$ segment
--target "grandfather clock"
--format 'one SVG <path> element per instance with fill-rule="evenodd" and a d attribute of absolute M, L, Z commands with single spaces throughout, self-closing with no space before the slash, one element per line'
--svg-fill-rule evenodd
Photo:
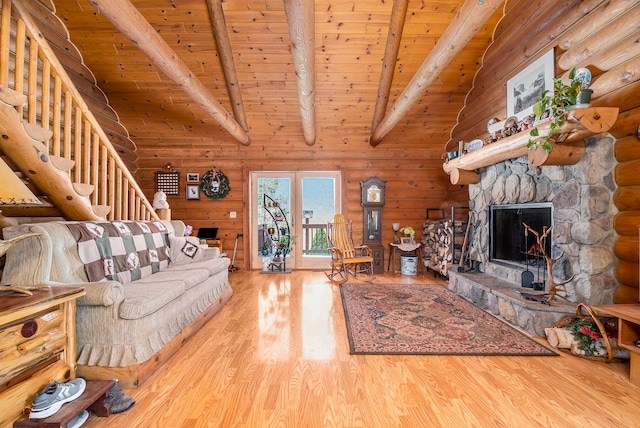
<path fill-rule="evenodd" d="M 382 208 L 385 202 L 385 184 L 386 182 L 377 177 L 371 177 L 364 181 L 361 181 L 361 204 L 364 209 L 364 215 L 363 219 L 364 231 L 363 238 L 364 244 L 370 247 L 373 253 L 374 263 L 374 273 L 384 273 L 384 247 L 382 243 Z"/>

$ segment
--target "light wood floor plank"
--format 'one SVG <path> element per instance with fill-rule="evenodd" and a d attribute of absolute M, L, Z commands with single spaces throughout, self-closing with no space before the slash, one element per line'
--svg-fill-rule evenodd
<path fill-rule="evenodd" d="M 328 282 L 322 272 L 298 271 L 289 274 L 264 275 L 257 272 L 235 272 L 230 274 L 234 295 L 227 305 L 159 370 L 137 390 L 125 390 L 138 401 L 130 411 L 107 418 L 90 417 L 85 427 L 297 427 L 365 427 L 369 428 L 410 427 L 629 427 L 640 426 L 640 388 L 629 383 L 629 364 L 608 364 L 590 361 L 564 354 L 557 357 L 350 355 L 339 287 Z M 428 275 L 422 276 L 378 275 L 375 282 L 443 282 Z"/>

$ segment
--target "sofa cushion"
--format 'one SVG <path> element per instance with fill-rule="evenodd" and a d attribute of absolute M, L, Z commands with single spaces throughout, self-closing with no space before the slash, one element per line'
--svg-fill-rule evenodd
<path fill-rule="evenodd" d="M 144 278 L 136 282 L 136 284 L 148 284 L 152 285 L 159 282 L 176 281 L 182 281 L 186 290 L 200 283 L 205 280 L 210 276 L 206 268 L 191 268 L 188 270 L 177 270 L 167 269 L 150 276 Z"/>
<path fill-rule="evenodd" d="M 119 311 L 119 316 L 123 319 L 140 319 L 158 310 L 185 292 L 185 283 L 181 280 L 170 280 L 166 281 L 153 281 L 153 283 L 146 283 L 139 281 L 133 282 L 124 286 L 125 294 L 125 300 L 120 304 Z"/>
<path fill-rule="evenodd" d="M 168 266 L 168 246 L 169 240 L 167 227 L 162 222 L 114 221 L 112 222 L 67 222 L 67 226 L 78 243 L 78 254 L 84 264 L 88 279 L 93 282 L 108 280 L 115 280 L 125 284 L 155 273 Z"/>
<path fill-rule="evenodd" d="M 187 264 L 201 260 L 204 256 L 204 250 L 200 247 L 198 238 L 194 237 L 180 237 L 170 236 L 170 248 L 169 255 L 172 264 L 181 265 Z"/>
<path fill-rule="evenodd" d="M 185 265 L 172 265 L 166 270 L 167 272 L 174 271 L 186 271 L 189 272 L 193 269 L 204 269 L 212 276 L 224 270 L 228 270 L 230 263 L 230 259 L 226 257 L 220 257 L 216 258 L 206 258 L 202 260 Z M 183 272 L 183 276 L 185 273 Z"/>

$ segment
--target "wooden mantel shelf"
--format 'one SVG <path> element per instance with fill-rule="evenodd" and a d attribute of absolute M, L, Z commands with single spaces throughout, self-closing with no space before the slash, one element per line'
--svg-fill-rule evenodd
<path fill-rule="evenodd" d="M 507 160 L 527 155 L 530 163 L 535 166 L 550 165 L 569 165 L 577 163 L 582 156 L 585 145 L 585 139 L 599 133 L 608 131 L 616 121 L 619 109 L 615 107 L 590 107 L 573 110 L 569 114 L 567 120 L 559 133 L 552 135 L 548 121 L 537 125 L 539 136 L 535 139 L 540 139 L 551 135 L 555 141 L 553 150 L 549 153 L 540 148 L 536 150 L 529 150 L 527 146 L 530 136 L 530 129 L 503 139 L 444 163 L 442 168 L 450 177 L 451 184 L 470 184 L 479 182 L 480 178 L 475 170 Z"/>

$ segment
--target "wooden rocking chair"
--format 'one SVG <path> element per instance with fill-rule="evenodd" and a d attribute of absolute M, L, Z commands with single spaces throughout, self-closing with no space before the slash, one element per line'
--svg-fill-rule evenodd
<path fill-rule="evenodd" d="M 352 239 L 352 222 L 346 220 L 342 214 L 335 214 L 333 222 L 328 222 L 327 235 L 328 247 L 331 257 L 331 272 L 326 272 L 327 277 L 332 281 L 340 283 L 346 282 L 350 273 L 355 277 L 361 273 L 366 273 L 371 281 L 374 277 L 373 264 L 373 254 L 371 249 L 367 245 L 358 246 L 354 246 Z"/>

